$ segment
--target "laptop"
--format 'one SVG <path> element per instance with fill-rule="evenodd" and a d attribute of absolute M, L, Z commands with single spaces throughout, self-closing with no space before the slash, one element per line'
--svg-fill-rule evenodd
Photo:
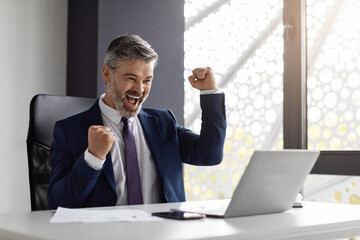
<path fill-rule="evenodd" d="M 217 201 L 198 202 L 205 206 L 200 206 L 195 202 L 184 203 L 178 208 L 171 210 L 176 211 L 198 213 L 204 214 L 209 217 L 217 217 L 226 218 L 255 215 L 283 212 L 290 209 L 294 204 L 296 198 L 303 185 L 306 178 L 313 167 L 321 151 L 304 150 L 260 151 L 254 152 L 246 169 L 238 184 L 231 200 L 224 206 L 216 206 Z M 215 205 L 211 203 L 215 202 Z"/>

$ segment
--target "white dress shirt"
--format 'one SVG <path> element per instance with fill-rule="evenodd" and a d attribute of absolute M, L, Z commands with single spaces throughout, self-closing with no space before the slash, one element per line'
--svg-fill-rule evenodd
<path fill-rule="evenodd" d="M 142 189 L 143 199 L 144 204 L 164 202 L 162 190 L 158 176 L 156 167 L 148 145 L 145 138 L 141 124 L 137 116 L 129 119 L 129 125 L 134 135 L 137 151 Z M 124 143 L 122 135 L 123 123 L 120 121 L 122 117 L 118 111 L 106 105 L 103 101 L 104 93 L 99 100 L 99 105 L 102 118 L 104 125 L 110 128 L 114 135 L 116 140 L 110 151 L 114 171 L 117 195 L 118 196 L 117 205 L 128 205 L 127 196 L 126 176 L 125 163 Z M 94 169 L 97 170 L 101 169 L 106 160 L 100 160 L 86 150 L 85 153 L 84 158 L 88 165 Z"/>

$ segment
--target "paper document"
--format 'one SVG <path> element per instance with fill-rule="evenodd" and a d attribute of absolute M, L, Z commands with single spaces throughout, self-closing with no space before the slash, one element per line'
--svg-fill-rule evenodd
<path fill-rule="evenodd" d="M 113 209 L 109 210 L 89 209 L 74 209 L 58 207 L 54 215 L 50 220 L 50 223 L 57 223 L 80 222 L 137 222 L 160 221 L 164 221 L 161 218 L 152 216 L 148 213 L 144 211 L 140 210 L 135 210 Z"/>

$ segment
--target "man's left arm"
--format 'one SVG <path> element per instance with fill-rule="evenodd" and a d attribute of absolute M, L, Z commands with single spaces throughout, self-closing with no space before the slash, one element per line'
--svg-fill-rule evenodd
<path fill-rule="evenodd" d="M 193 70 L 193 75 L 189 76 L 189 81 L 192 86 L 201 91 L 200 104 L 202 111 L 202 122 L 200 135 L 194 133 L 188 129 L 181 127 L 178 128 L 179 137 L 182 154 L 183 162 L 196 165 L 211 165 L 218 164 L 222 161 L 224 144 L 226 132 L 225 100 L 224 94 L 218 92 L 215 80 L 211 68 L 198 68 Z"/>

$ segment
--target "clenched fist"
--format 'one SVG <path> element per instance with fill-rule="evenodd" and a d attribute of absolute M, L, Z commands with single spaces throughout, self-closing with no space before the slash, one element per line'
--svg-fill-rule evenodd
<path fill-rule="evenodd" d="M 94 125 L 89 128 L 88 133 L 88 151 L 93 155 L 99 159 L 101 160 L 105 160 L 106 156 L 110 150 L 112 146 L 115 141 L 115 138 L 109 127 L 98 125 Z"/>
<path fill-rule="evenodd" d="M 217 87 L 215 79 L 211 68 L 209 67 L 205 68 L 197 68 L 192 71 L 193 75 L 189 76 L 188 79 L 190 83 L 192 86 L 193 87 L 199 90 L 213 90 L 217 89 Z"/>

